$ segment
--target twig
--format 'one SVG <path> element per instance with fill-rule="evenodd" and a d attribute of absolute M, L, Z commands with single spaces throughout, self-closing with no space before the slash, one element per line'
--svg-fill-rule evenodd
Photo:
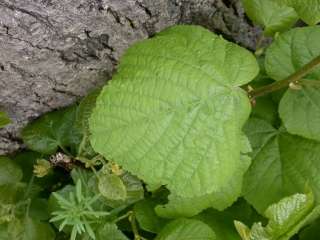
<path fill-rule="evenodd" d="M 256 98 L 281 89 L 289 86 L 290 83 L 299 84 L 299 80 L 301 79 L 320 65 L 320 56 L 318 56 L 311 61 L 300 69 L 288 77 L 284 79 L 268 85 L 258 88 L 248 92 L 249 97 L 252 101 Z"/>

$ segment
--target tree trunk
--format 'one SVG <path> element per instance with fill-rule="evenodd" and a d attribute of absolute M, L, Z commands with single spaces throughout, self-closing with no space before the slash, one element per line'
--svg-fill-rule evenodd
<path fill-rule="evenodd" d="M 22 147 L 19 133 L 23 126 L 44 113 L 71 104 L 92 89 L 102 85 L 109 79 L 122 53 L 133 43 L 139 40 L 144 39 L 169 26 L 180 23 L 191 24 L 200 24 L 250 49 L 254 49 L 257 37 L 260 33 L 259 29 L 251 25 L 245 17 L 239 0 L 113 0 L 0 0 L 0 108 L 8 113 L 14 123 L 0 130 L 0 155 L 12 152 Z"/>

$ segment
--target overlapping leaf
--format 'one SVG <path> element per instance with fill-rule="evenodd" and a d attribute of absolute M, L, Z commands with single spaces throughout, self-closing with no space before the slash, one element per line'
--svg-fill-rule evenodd
<path fill-rule="evenodd" d="M 97 100 L 97 105 L 90 120 L 90 127 L 92 134 L 91 144 L 96 151 L 119 164 L 151 185 L 166 185 L 170 191 L 180 197 L 190 198 L 222 191 L 239 172 L 241 145 L 241 128 L 249 114 L 250 106 L 247 96 L 239 87 L 253 79 L 258 71 L 256 60 L 248 51 L 232 43 L 226 41 L 201 27 L 189 26 L 176 26 L 168 29 L 149 40 L 144 41 L 135 45 L 129 49 L 122 59 L 117 73 L 111 81 L 103 90 Z"/>
<path fill-rule="evenodd" d="M 251 119 L 248 123 L 245 128 L 253 148 L 252 160 L 253 162 L 248 171 L 245 175 L 243 187 L 243 192 L 246 199 L 261 213 L 270 205 L 278 201 L 284 197 L 297 192 L 303 192 L 306 184 L 310 186 L 314 192 L 317 204 L 320 202 L 320 176 L 318 172 L 320 168 L 320 143 L 315 141 L 299 137 L 288 133 L 283 130 L 278 130 L 274 128 L 268 123 L 262 120 L 256 119 Z"/>
<path fill-rule="evenodd" d="M 178 219 L 171 222 L 164 227 L 164 228 L 156 238 L 155 240 L 170 240 L 185 239 L 210 240 L 215 240 L 216 238 L 215 234 L 210 227 L 201 221 L 193 219 Z"/>
<path fill-rule="evenodd" d="M 260 223 L 254 223 L 250 231 L 245 225 L 244 225 L 237 221 L 236 223 L 237 228 L 243 240 L 288 240 L 295 234 L 303 227 L 318 218 L 320 214 L 320 207 L 314 207 L 314 201 L 312 193 L 304 194 L 299 193 L 288 197 L 284 198 L 280 201 L 268 207 L 265 214 L 269 221 L 265 227 Z"/>
<path fill-rule="evenodd" d="M 17 183 L 21 180 L 23 176 L 21 168 L 12 160 L 6 157 L 0 156 L 0 185 L 11 184 L 13 184 Z"/>
<path fill-rule="evenodd" d="M 26 217 L 23 219 L 16 219 L 8 224 L 6 227 L 6 225 L 0 226 L 0 236 L 2 240 L 44 240 L 42 239 L 50 240 L 54 240 L 55 238 L 55 233 L 49 224 L 43 223 L 35 219 L 31 219 L 30 217 Z"/>
<path fill-rule="evenodd" d="M 273 35 L 277 32 L 282 32 L 288 29 L 293 26 L 296 21 L 300 18 L 309 25 L 315 25 L 320 22 L 320 0 L 242 0 L 243 5 L 247 14 L 251 20 L 260 25 L 264 27 L 265 33 L 267 35 Z"/>
<path fill-rule="evenodd" d="M 213 209 L 209 209 L 203 212 L 194 218 L 202 221 L 212 228 L 215 233 L 218 240 L 241 240 L 241 239 L 235 228 L 234 223 L 235 220 L 243 222 L 249 226 L 255 222 L 260 221 L 264 221 L 263 217 L 259 216 L 255 211 L 248 203 L 242 199 L 237 202 L 229 208 L 223 211 L 218 211 Z"/>
<path fill-rule="evenodd" d="M 155 233 L 158 233 L 162 229 L 166 222 L 166 220 L 157 216 L 154 209 L 155 207 L 158 203 L 155 199 L 145 199 L 135 204 L 134 209 L 135 216 L 139 224 L 139 225 L 143 230 Z"/>
<path fill-rule="evenodd" d="M 252 20 L 256 23 L 263 26 L 265 29 L 265 35 L 273 35 L 274 33 L 283 31 L 288 29 L 298 20 L 298 16 L 294 9 L 286 4 L 280 0 L 242 0 L 243 5 L 245 9 L 246 13 L 250 18 Z"/>
<path fill-rule="evenodd" d="M 320 34 L 320 27 L 316 26 L 317 27 L 311 27 L 297 28 L 290 31 L 279 36 L 269 48 L 266 53 L 266 69 L 269 76 L 276 80 L 282 80 L 295 72 L 312 60 L 320 55 L 320 48 L 319 44 Z M 279 110 L 280 116 L 283 121 L 285 126 L 290 133 L 299 135 L 311 139 L 320 140 L 320 93 L 319 89 L 320 85 L 312 84 L 314 86 L 304 85 L 302 80 L 301 90 L 288 89 L 284 95 L 280 102 Z M 305 77 L 305 79 L 317 82 L 320 78 L 320 67 Z"/>
<path fill-rule="evenodd" d="M 320 1 L 318 0 L 279 0 L 285 3 L 289 6 L 293 7 L 303 21 L 309 25 L 315 25 L 320 22 Z"/>
<path fill-rule="evenodd" d="M 75 151 L 81 140 L 82 136 L 78 129 L 74 127 L 75 123 L 76 113 L 77 108 L 74 106 L 65 109 L 49 113 L 45 115 L 26 127 L 22 132 L 22 137 L 26 145 L 31 149 L 38 152 L 46 154 L 51 154 L 55 152 L 59 147 L 63 149 L 67 148 L 71 148 L 75 153 Z"/>
<path fill-rule="evenodd" d="M 209 208 L 214 208 L 219 210 L 223 210 L 231 205 L 241 195 L 243 175 L 247 170 L 251 162 L 247 156 L 243 155 L 241 161 L 238 165 L 238 170 L 230 181 L 227 186 L 220 191 L 214 192 L 210 194 L 205 195 L 191 198 L 186 198 L 180 197 L 174 194 L 169 194 L 169 202 L 165 205 L 160 205 L 156 207 L 157 214 L 163 217 L 167 218 L 186 217 L 190 217 L 195 215 L 199 213 L 203 210 Z"/>

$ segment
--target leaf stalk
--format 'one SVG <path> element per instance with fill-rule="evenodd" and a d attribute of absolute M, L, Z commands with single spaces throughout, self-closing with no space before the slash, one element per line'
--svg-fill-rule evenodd
<path fill-rule="evenodd" d="M 271 84 L 255 89 L 252 90 L 248 92 L 249 98 L 252 100 L 270 93 L 281 89 L 289 86 L 290 83 L 299 84 L 299 80 L 300 80 L 305 76 L 311 72 L 316 68 L 320 66 L 320 56 L 318 56 L 311 61 L 305 65 L 300 69 L 283 80 L 277 81 Z"/>

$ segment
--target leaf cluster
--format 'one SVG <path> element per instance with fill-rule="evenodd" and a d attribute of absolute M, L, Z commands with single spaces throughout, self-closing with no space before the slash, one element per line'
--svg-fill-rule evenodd
<path fill-rule="evenodd" d="M 250 19 L 264 28 L 264 35 L 272 38 L 271 44 L 254 53 L 199 26 L 175 26 L 164 30 L 152 38 L 137 43 L 130 47 L 122 57 L 116 73 L 102 90 L 98 89 L 74 105 L 44 115 L 23 129 L 22 136 L 28 150 L 9 157 L 0 156 L 0 239 L 35 240 L 39 239 L 104 240 L 177 240 L 181 239 L 222 240 L 319 240 L 320 194 L 320 45 L 320 27 L 315 25 L 320 21 L 320 1 L 284 0 L 242 0 L 245 10 Z M 6 115 L 0 111 L 0 128 L 10 122 Z M 311 26 L 293 27 L 299 19 Z"/>

